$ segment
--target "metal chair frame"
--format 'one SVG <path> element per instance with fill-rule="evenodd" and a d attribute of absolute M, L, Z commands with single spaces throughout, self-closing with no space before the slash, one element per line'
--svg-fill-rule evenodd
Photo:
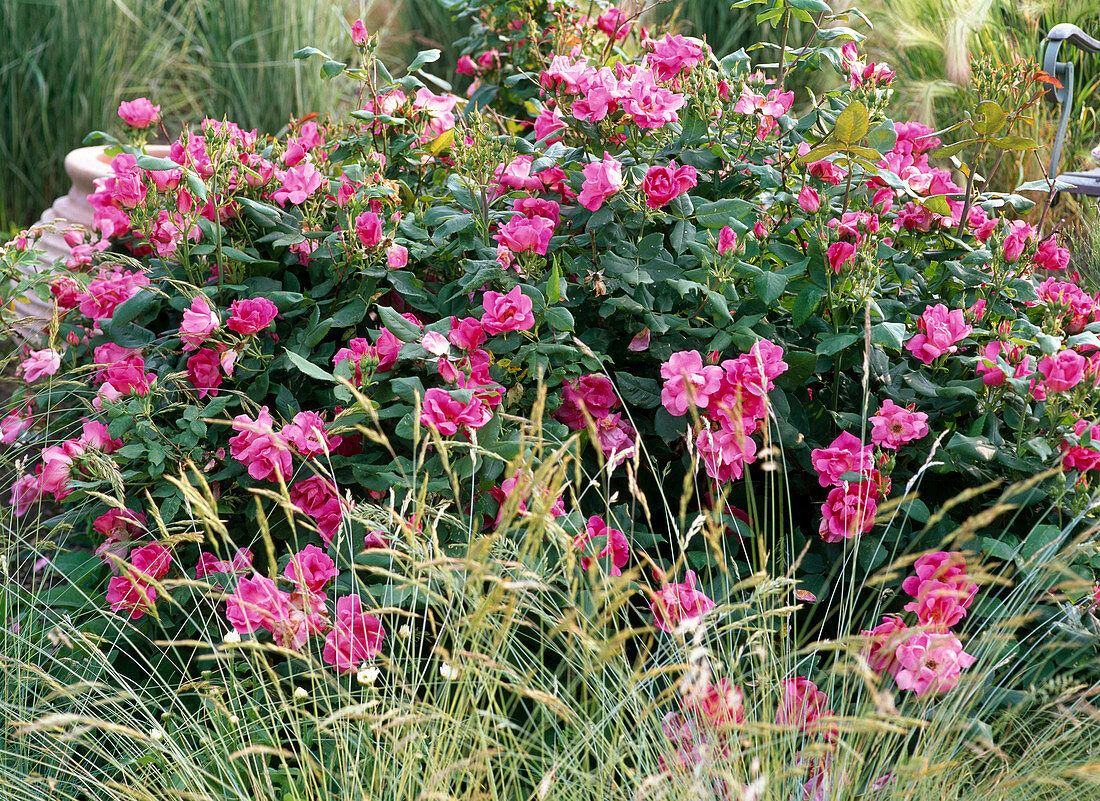
<path fill-rule="evenodd" d="M 1069 120 L 1073 106 L 1074 70 L 1072 62 L 1058 61 L 1059 50 L 1064 43 L 1090 53 L 1100 53 L 1100 41 L 1090 36 L 1077 26 L 1062 22 L 1051 29 L 1044 41 L 1041 59 L 1042 69 L 1060 82 L 1061 86 L 1049 86 L 1046 92 L 1047 99 L 1052 103 L 1061 105 L 1061 113 L 1056 136 L 1053 145 L 1048 176 L 1057 178 Z M 1062 190 L 1086 194 L 1100 194 L 1100 171 L 1097 171 L 1095 186 L 1081 186 L 1074 182 L 1074 189 Z M 1082 173 L 1071 173 L 1075 176 L 1086 175 Z"/>

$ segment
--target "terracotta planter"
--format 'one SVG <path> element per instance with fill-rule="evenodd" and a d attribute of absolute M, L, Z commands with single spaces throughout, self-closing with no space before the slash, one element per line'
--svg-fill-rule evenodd
<path fill-rule="evenodd" d="M 72 182 L 71 190 L 64 196 L 59 198 L 42 214 L 39 223 L 63 229 L 65 222 L 79 224 L 90 229 L 93 221 L 93 209 L 86 198 L 95 190 L 94 181 L 111 175 L 110 160 L 104 146 L 77 148 L 65 157 L 64 168 Z M 36 338 L 52 315 L 52 305 L 28 294 L 13 303 L 16 316 L 23 318 L 16 330 L 26 339 Z M 69 257 L 69 249 L 58 229 L 42 235 L 38 245 L 44 252 L 40 265 L 45 266 L 53 263 L 56 259 Z M 146 154 L 161 158 L 168 157 L 169 147 L 165 145 L 151 145 L 146 148 Z M 27 267 L 23 274 L 34 275 L 33 267 Z"/>

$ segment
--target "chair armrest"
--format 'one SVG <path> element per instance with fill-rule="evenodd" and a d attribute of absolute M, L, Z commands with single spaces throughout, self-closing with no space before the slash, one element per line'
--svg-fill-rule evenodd
<path fill-rule="evenodd" d="M 1048 42 L 1065 42 L 1089 53 L 1100 53 L 1100 41 L 1085 33 L 1082 29 L 1075 25 L 1067 23 L 1061 23 L 1051 29 L 1046 38 Z"/>
<path fill-rule="evenodd" d="M 1056 135 L 1052 148 L 1052 154 L 1048 176 L 1056 177 L 1068 124 L 1073 104 L 1074 70 L 1072 61 L 1058 61 L 1058 52 L 1064 42 L 1088 53 L 1100 53 L 1100 41 L 1087 34 L 1077 26 L 1066 22 L 1054 26 L 1044 40 L 1041 61 L 1042 70 L 1057 81 L 1061 85 L 1049 85 L 1044 93 L 1050 102 L 1061 105 L 1061 113 Z"/>

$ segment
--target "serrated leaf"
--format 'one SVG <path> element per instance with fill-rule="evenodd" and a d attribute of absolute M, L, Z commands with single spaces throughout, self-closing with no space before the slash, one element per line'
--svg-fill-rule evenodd
<path fill-rule="evenodd" d="M 153 171 L 164 171 L 180 169 L 180 165 L 170 159 L 150 156 L 142 154 L 136 158 L 136 167 L 142 169 Z"/>
<path fill-rule="evenodd" d="M 869 127 L 869 114 L 867 108 L 860 101 L 852 101 L 837 117 L 833 133 L 836 140 L 846 145 L 855 145 L 867 134 Z"/>
<path fill-rule="evenodd" d="M 1026 137 L 1011 135 L 992 139 L 990 143 L 1001 149 L 1013 151 L 1038 149 L 1041 146 L 1033 139 Z"/>
<path fill-rule="evenodd" d="M 544 313 L 544 318 L 549 325 L 556 330 L 574 332 L 574 318 L 567 308 L 559 306 L 548 306 Z"/>
<path fill-rule="evenodd" d="M 827 336 L 820 341 L 816 349 L 816 353 L 820 355 L 830 356 L 840 352 L 855 343 L 861 339 L 861 334 L 848 332 L 834 334 Z"/>
<path fill-rule="evenodd" d="M 335 379 L 333 375 L 306 359 L 290 350 L 286 350 L 284 353 L 288 362 L 304 374 L 315 379 L 335 383 Z"/>
<path fill-rule="evenodd" d="M 967 147 L 981 141 L 980 139 L 974 138 L 968 138 L 940 148 L 933 152 L 931 155 L 936 158 L 946 158 L 958 154 Z"/>
<path fill-rule="evenodd" d="M 341 74 L 347 66 L 344 62 L 333 60 L 328 60 L 323 63 L 321 69 L 321 74 L 323 78 L 329 79 Z"/>
<path fill-rule="evenodd" d="M 933 213 L 943 216 L 951 216 L 951 210 L 945 195 L 936 195 L 921 199 L 918 202 L 924 207 Z"/>
<path fill-rule="evenodd" d="M 896 350 L 901 350 L 903 346 L 906 329 L 905 325 L 901 323 L 882 322 L 871 326 L 871 339 L 872 343 Z"/>
<path fill-rule="evenodd" d="M 331 320 L 332 327 L 337 328 L 341 328 L 351 326 L 360 322 L 366 314 L 366 305 L 361 298 L 354 298 L 332 315 Z"/>
<path fill-rule="evenodd" d="M 792 313 L 792 323 L 796 326 L 801 326 L 810 319 L 819 303 L 826 296 L 826 290 L 814 285 L 809 285 L 802 288 L 796 297 Z"/>
<path fill-rule="evenodd" d="M 384 327 L 396 336 L 403 342 L 418 342 L 421 337 L 421 331 L 419 327 L 403 317 L 391 307 L 379 306 L 377 310 Z"/>
<path fill-rule="evenodd" d="M 407 70 L 408 74 L 416 71 L 426 64 L 438 61 L 441 55 L 441 50 L 437 49 L 427 49 L 429 50 L 420 51 L 409 65 Z"/>
<path fill-rule="evenodd" d="M 753 278 L 754 290 L 760 299 L 769 306 L 782 294 L 788 283 L 788 279 L 780 273 L 774 272 L 765 272 Z"/>
<path fill-rule="evenodd" d="M 318 55 L 328 59 L 328 56 L 322 51 L 314 47 L 308 46 L 295 51 L 293 54 L 293 59 L 304 59 L 314 55 Z"/>
<path fill-rule="evenodd" d="M 972 122 L 972 126 L 975 132 L 982 136 L 990 136 L 998 132 L 1004 126 L 1006 119 L 1005 113 L 999 104 L 991 100 L 985 100 L 979 104 L 976 111 L 984 119 Z"/>

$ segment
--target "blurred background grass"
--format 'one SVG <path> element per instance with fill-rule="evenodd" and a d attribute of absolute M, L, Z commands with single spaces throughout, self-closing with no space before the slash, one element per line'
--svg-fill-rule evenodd
<path fill-rule="evenodd" d="M 92 129 L 118 130 L 116 111 L 120 99 L 145 95 L 162 105 L 168 132 L 207 116 L 226 116 L 247 127 L 275 133 L 292 117 L 339 106 L 341 84 L 321 80 L 313 63 L 292 61 L 291 53 L 308 43 L 341 58 L 350 57 L 347 22 L 361 16 L 381 38 L 380 53 L 391 66 L 402 67 L 422 48 L 451 46 L 468 28 L 437 0 L 2 0 L 0 10 L 0 231 L 26 227 L 68 187 L 62 160 Z M 1042 36 L 1057 22 L 1071 22 L 1100 35 L 1100 6 L 1089 0 L 836 0 L 833 8 L 854 6 L 866 12 L 875 25 L 866 45 L 870 58 L 890 63 L 898 72 L 894 102 L 896 115 L 936 125 L 957 119 L 970 102 L 964 87 L 978 55 L 1006 64 L 1015 57 L 1036 58 Z M 648 11 L 647 23 L 668 23 L 688 35 L 704 36 L 722 55 L 775 36 L 773 29 L 755 24 L 756 9 L 732 9 L 726 0 L 672 0 Z M 1062 169 L 1088 167 L 1088 151 L 1100 141 L 1095 102 L 1100 96 L 1100 58 L 1074 53 L 1077 75 L 1077 101 Z M 1035 123 L 1037 139 L 1045 145 L 1053 138 L 1053 109 L 1044 108 Z M 793 47 L 807 39 L 806 25 L 790 32 Z M 1017 173 L 1037 178 L 1038 162 L 1021 166 Z M 752 51 L 754 63 L 775 59 L 772 51 Z M 436 65 L 447 74 L 453 69 L 454 53 Z"/>

